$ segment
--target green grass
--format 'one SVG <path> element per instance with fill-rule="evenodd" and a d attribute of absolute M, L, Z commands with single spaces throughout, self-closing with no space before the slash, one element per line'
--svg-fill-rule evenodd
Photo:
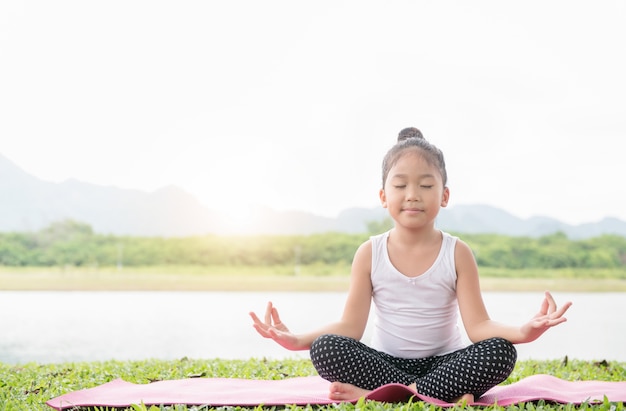
<path fill-rule="evenodd" d="M 44 402 L 68 392 L 91 387 L 119 378 L 135 383 L 147 383 L 159 380 L 210 377 L 228 377 L 258 379 L 281 379 L 299 376 L 316 375 L 310 361 L 299 359 L 273 360 L 258 359 L 242 360 L 196 360 L 184 358 L 180 360 L 113 361 L 52 364 L 34 364 L 10 365 L 0 363 L 0 411 L 28 410 L 35 411 L 52 411 Z M 563 359 L 550 361 L 520 361 L 512 374 L 503 384 L 509 384 L 531 375 L 542 373 L 553 375 L 568 380 L 589 380 L 626 381 L 626 363 L 593 362 Z M 444 410 L 439 407 L 418 402 L 396 405 L 362 401 L 355 405 L 344 404 L 321 407 L 284 407 L 290 410 L 389 410 L 393 409 L 416 410 Z M 579 406 L 538 403 L 522 403 L 511 407 L 488 407 L 489 410 L 526 410 L 530 411 L 547 410 L 596 410 L 621 411 L 625 409 L 623 403 L 606 403 L 595 405 L 583 404 Z M 148 407 L 138 404 L 127 410 L 134 411 L 151 411 L 170 410 L 175 411 L 208 410 L 214 408 L 177 406 Z M 240 407 L 225 407 L 220 410 L 240 410 Z M 453 409 L 476 409 L 472 407 L 457 406 Z"/>

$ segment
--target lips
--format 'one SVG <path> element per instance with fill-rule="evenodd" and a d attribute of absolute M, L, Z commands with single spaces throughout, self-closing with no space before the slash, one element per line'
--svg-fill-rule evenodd
<path fill-rule="evenodd" d="M 424 210 L 419 208 L 409 207 L 411 208 L 403 208 L 403 211 L 408 212 L 416 213 L 420 212 L 424 212 Z"/>

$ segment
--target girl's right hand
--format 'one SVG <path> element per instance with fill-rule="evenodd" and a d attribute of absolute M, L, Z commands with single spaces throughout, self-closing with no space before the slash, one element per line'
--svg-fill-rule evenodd
<path fill-rule="evenodd" d="M 281 322 L 278 311 L 269 301 L 266 309 L 264 321 L 261 321 L 253 311 L 249 313 L 253 321 L 253 326 L 259 334 L 265 338 L 270 338 L 272 339 L 285 348 L 291 350 L 304 350 L 310 347 L 303 347 L 297 336 L 290 332 L 286 325 Z"/>

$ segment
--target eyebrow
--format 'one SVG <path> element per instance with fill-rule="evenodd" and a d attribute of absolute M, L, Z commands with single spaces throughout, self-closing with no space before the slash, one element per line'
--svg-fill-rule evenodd
<path fill-rule="evenodd" d="M 420 179 L 425 178 L 435 178 L 435 175 L 433 174 L 422 174 L 418 176 Z M 394 174 L 390 177 L 393 178 L 406 178 L 409 176 L 406 174 Z"/>

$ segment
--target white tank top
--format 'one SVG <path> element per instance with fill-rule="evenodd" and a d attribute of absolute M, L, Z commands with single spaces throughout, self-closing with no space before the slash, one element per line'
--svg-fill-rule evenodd
<path fill-rule="evenodd" d="M 430 268 L 419 276 L 411 278 L 404 275 L 393 266 L 390 260 L 387 247 L 389 232 L 372 237 L 372 265 L 371 278 L 373 289 L 373 299 L 375 306 L 375 316 L 373 334 L 371 343 L 372 347 L 397 357 L 408 358 L 419 358 L 450 353 L 464 347 L 461 333 L 458 327 L 458 306 L 456 296 L 456 275 L 454 253 L 457 238 L 443 232 L 442 246 L 436 260 Z"/>

